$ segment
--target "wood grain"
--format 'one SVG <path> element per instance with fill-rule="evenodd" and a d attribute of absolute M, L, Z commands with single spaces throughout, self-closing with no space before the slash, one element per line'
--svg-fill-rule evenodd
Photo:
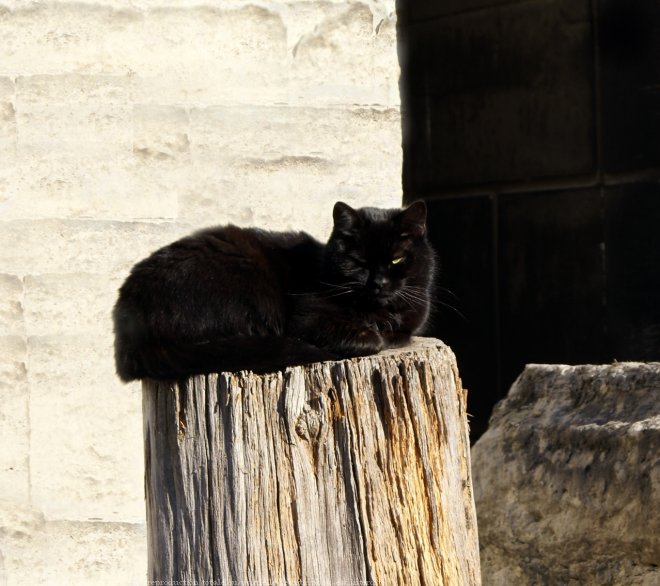
<path fill-rule="evenodd" d="M 282 373 L 260 376 L 247 372 L 201 376 L 170 384 L 146 380 L 143 384 L 147 511 L 149 542 L 149 579 L 264 585 L 480 585 L 478 541 L 471 480 L 466 405 L 453 353 L 438 340 L 417 338 L 411 346 L 371 357 L 293 367 Z"/>

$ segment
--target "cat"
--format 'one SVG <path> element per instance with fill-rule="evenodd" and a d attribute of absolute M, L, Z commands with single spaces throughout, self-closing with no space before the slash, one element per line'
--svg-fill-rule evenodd
<path fill-rule="evenodd" d="M 353 208 L 340 201 L 333 206 L 333 230 L 325 246 L 305 232 L 274 232 L 230 225 L 202 230 L 162 248 L 135 265 L 122 286 L 113 312 L 117 374 L 124 382 L 145 378 L 168 380 L 215 372 L 249 370 L 262 374 L 283 369 L 288 366 L 374 354 L 385 348 L 407 345 L 412 335 L 422 331 L 428 319 L 435 258 L 426 233 L 426 205 L 420 200 L 403 209 Z"/>

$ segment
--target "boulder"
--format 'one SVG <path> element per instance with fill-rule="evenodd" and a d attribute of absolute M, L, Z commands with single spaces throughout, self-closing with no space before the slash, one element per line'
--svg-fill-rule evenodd
<path fill-rule="evenodd" d="M 660 582 L 660 399 L 660 363 L 621 363 L 595 366 L 528 365 L 503 401 L 496 406 L 487 431 L 472 448 L 473 478 L 479 530 L 483 586 L 581 585 L 657 586 Z"/>

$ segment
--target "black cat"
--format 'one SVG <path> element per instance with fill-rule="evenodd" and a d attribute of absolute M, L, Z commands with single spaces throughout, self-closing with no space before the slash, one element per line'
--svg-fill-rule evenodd
<path fill-rule="evenodd" d="M 263 373 L 305 363 L 373 354 L 384 348 L 405 345 L 412 334 L 420 332 L 428 319 L 435 256 L 426 239 L 426 206 L 419 201 L 404 209 L 352 208 L 340 201 L 334 205 L 334 230 L 325 246 L 304 232 L 273 232 L 230 225 L 203 230 L 160 249 L 136 265 L 122 287 L 114 310 L 115 354 L 118 376 L 125 381 L 142 378 L 171 379 L 212 372 L 247 370 Z"/>

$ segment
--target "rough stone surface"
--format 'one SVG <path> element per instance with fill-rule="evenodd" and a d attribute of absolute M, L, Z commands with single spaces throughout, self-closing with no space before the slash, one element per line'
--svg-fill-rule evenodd
<path fill-rule="evenodd" d="M 330 229 L 332 204 L 340 198 L 354 205 L 396 206 L 401 204 L 401 138 L 394 0 L 351 2 L 344 0 L 227 0 L 216 4 L 185 0 L 102 0 L 98 2 L 0 0 L 0 401 L 0 586 L 31 584 L 142 584 L 146 579 L 142 441 L 139 385 L 122 386 L 114 374 L 110 315 L 117 288 L 135 262 L 157 248 L 196 229 L 213 224 L 259 225 L 273 229 L 304 229 L 324 239 Z M 8 513 L 21 508 L 30 522 Z"/>
<path fill-rule="evenodd" d="M 600 366 L 528 366 L 510 390 L 508 397 L 497 405 L 488 429 L 472 450 L 473 474 L 480 538 L 483 584 L 494 586 L 525 586 L 543 584 L 651 586 L 660 583 L 660 384 L 660 363 L 624 363 Z"/>

